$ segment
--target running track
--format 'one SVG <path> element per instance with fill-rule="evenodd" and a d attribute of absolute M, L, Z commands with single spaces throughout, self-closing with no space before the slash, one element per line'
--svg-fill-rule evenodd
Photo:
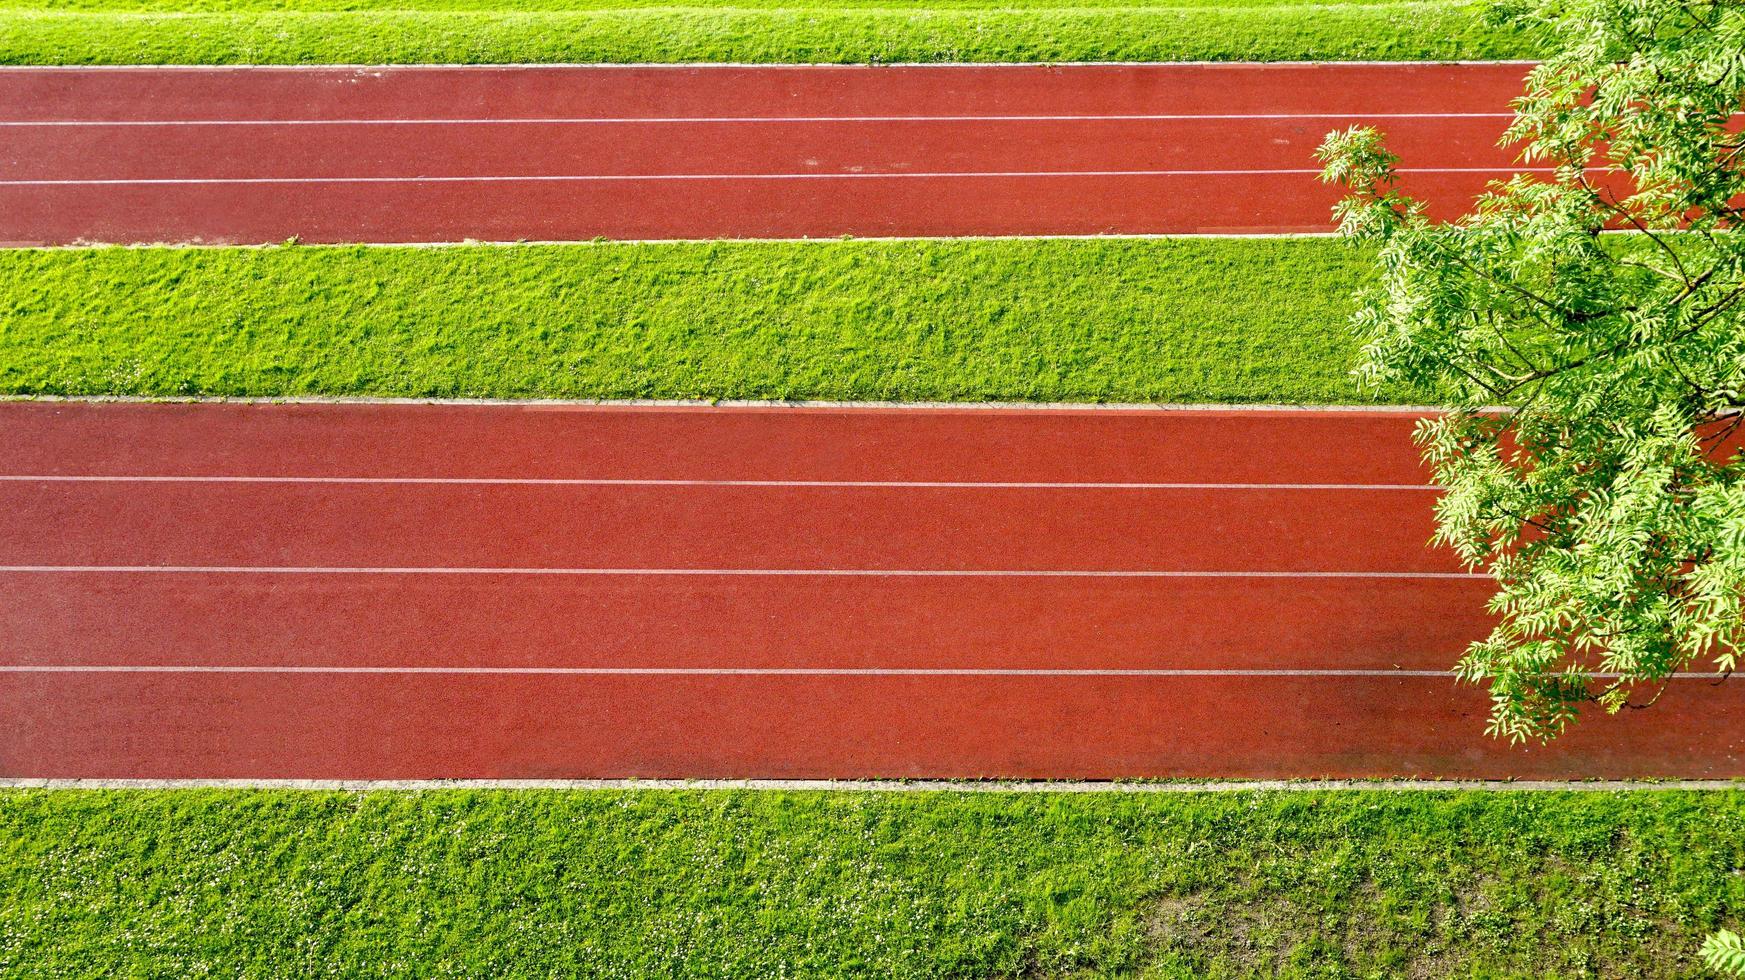
<path fill-rule="evenodd" d="M 0 70 L 0 243 L 361 241 L 382 242 L 545 239 L 1320 232 L 1330 230 L 1329 208 L 1340 192 L 1317 182 L 1313 151 L 1327 131 L 1361 123 L 1381 126 L 1405 161 L 1404 189 L 1430 199 L 1441 217 L 1459 213 L 1488 181 L 1514 172 L 1513 154 L 1495 146 L 1527 68 L 1523 65 L 1359 65 L 1349 64 L 826 67 L 74 68 Z"/>
<path fill-rule="evenodd" d="M 1745 776 L 1745 685 L 1681 678 L 1654 710 L 1591 720 L 1550 749 L 1516 750 L 1482 737 L 1486 697 L 1445 673 L 1465 642 L 1485 631 L 1487 584 L 1426 547 L 1432 498 L 1408 437 L 1412 416 L 1399 412 L 579 407 L 575 406 L 10 403 L 0 404 L 0 776 L 246 778 L 1415 776 L 1544 778 Z"/>

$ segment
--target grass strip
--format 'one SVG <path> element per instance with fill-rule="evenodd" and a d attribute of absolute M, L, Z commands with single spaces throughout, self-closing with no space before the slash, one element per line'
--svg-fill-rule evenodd
<path fill-rule="evenodd" d="M 16 395 L 485 397 L 1147 402 L 1423 403 L 1422 392 L 1361 392 L 1348 375 L 1358 347 L 1345 325 L 1350 293 L 1369 273 L 1367 255 L 1333 239 L 1240 239 L 747 242 L 412 247 L 122 248 L 0 251 L 0 393 Z"/>
<path fill-rule="evenodd" d="M 0 803 L 0 970 L 8 976 L 310 976 L 317 975 L 681 977 L 855 976 L 904 977 L 1102 976 L 1187 977 L 1681 977 L 1702 975 L 1693 953 L 1703 931 L 1745 916 L 1745 795 L 1737 792 L 1515 793 L 1361 791 L 1205 794 L 1006 794 L 695 791 L 469 791 L 402 793 L 231 791 L 1 791 Z"/>
<path fill-rule="evenodd" d="M 616 0 L 368 0 L 307 3 L 266 0 L 81 0 L 41 3 L 0 0 L 0 64 L 311 64 L 634 62 L 862 63 L 907 62 L 1421 60 L 1519 58 L 1534 54 L 1518 34 L 1486 24 L 1475 5 L 1455 0 L 1382 0 L 1368 3 L 1240 2 L 1035 3 L 930 2 L 924 5 L 701 0 L 666 6 Z"/>

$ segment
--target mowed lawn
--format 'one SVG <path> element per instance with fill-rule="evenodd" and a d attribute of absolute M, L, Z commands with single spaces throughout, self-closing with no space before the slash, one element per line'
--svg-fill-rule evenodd
<path fill-rule="evenodd" d="M 1366 254 L 1329 238 L 758 242 L 421 247 L 117 248 L 0 251 L 0 393 L 16 395 L 319 396 L 1340 403 L 1379 400 L 1422 404 L 1424 392 L 1360 390 L 1349 375 L 1359 344 L 1345 326 L 1350 294 L 1369 274 Z"/>
<path fill-rule="evenodd" d="M 1090 977 L 1702 977 L 1693 954 L 1703 930 L 1745 915 L 1745 795 L 1736 792 L 1514 793 L 1348 791 L 1301 793 L 1048 794 L 683 791 L 552 792 L 0 791 L 0 972 L 9 977 L 68 976 Z"/>
<path fill-rule="evenodd" d="M 160 0 L 0 0 L 0 64 L 81 64 L 683 62 L 695 61 L 864 63 L 970 61 L 1337 60 L 1511 58 L 1534 53 L 1519 36 L 1486 24 L 1477 5 L 1454 0 L 1373 0 L 1364 3 L 1303 0 L 868 0 Z"/>

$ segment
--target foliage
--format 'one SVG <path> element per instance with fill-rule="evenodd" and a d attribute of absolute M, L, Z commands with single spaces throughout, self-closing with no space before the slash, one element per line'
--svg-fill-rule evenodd
<path fill-rule="evenodd" d="M 1721 930 L 1705 938 L 1700 953 L 1706 965 L 1714 970 L 1745 977 L 1745 939 L 1728 930 Z"/>
<path fill-rule="evenodd" d="M 1420 443 L 1447 490 L 1438 507 L 1438 540 L 1497 577 L 1499 626 L 1460 661 L 1461 677 L 1491 685 L 1493 733 L 1514 740 L 1554 737 L 1589 703 L 1611 711 L 1650 704 L 1688 667 L 1733 671 L 1745 636 L 1745 466 L 1738 453 L 1745 383 L 1745 142 L 1737 116 L 1745 102 L 1745 1 L 1523 0 L 1504 13 L 1556 52 L 1532 72 L 1506 137 L 1531 171 L 1494 185 L 1464 219 L 1439 225 L 1396 182 L 1395 160 L 1373 129 L 1332 133 L 1321 150 L 1328 178 L 1355 191 L 1335 211 L 1347 236 L 1379 244 L 1381 282 L 1363 295 L 1354 323 L 1367 339 L 1359 374 L 1370 382 L 1452 391 L 1455 410 L 1420 427 Z"/>

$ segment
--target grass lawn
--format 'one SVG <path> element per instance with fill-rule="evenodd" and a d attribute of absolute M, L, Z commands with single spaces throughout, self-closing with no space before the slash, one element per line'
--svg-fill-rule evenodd
<path fill-rule="evenodd" d="M 333 396 L 1107 401 L 1348 403 L 1375 399 L 1347 377 L 1358 346 L 1345 327 L 1350 292 L 1368 274 L 1365 255 L 1334 239 L 864 241 L 225 249 L 121 248 L 0 251 L 0 394 L 184 396 Z M 1382 400 L 1422 403 L 1422 393 L 1390 392 Z"/>
<path fill-rule="evenodd" d="M 800 976 L 966 977 L 1114 975 L 1154 977 L 1699 977 L 1693 953 L 1704 930 L 1745 917 L 1745 794 L 1735 792 L 1533 793 L 1381 792 L 1089 795 L 648 791 L 353 793 L 0 791 L 0 971 L 9 976 L 422 976 L 755 977 Z"/>
<path fill-rule="evenodd" d="M 1353 3 L 1306 0 L 869 0 L 401 0 L 0 0 L 0 64 L 676 62 L 917 62 L 962 61 L 1479 59 L 1523 57 L 1533 53 L 1519 36 L 1484 24 L 1476 5 L 1454 0 L 1379 0 Z"/>

